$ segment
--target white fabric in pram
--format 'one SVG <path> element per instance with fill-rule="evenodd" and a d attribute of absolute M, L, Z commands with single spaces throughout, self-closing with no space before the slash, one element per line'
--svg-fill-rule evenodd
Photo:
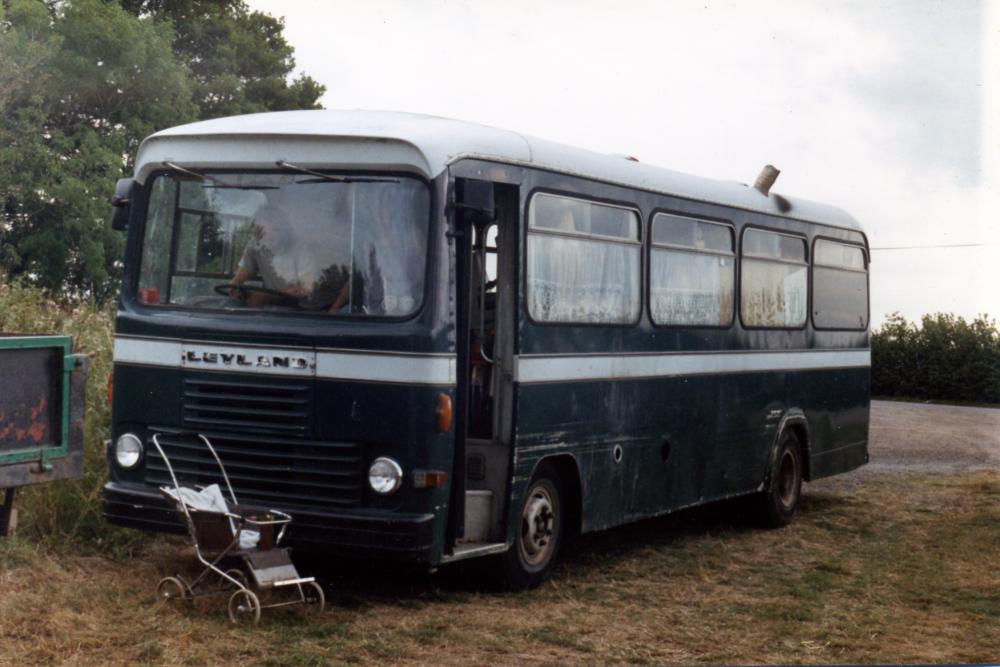
<path fill-rule="evenodd" d="M 212 484 L 199 491 L 188 487 L 181 487 L 174 489 L 167 487 L 160 487 L 164 492 L 179 502 L 183 502 L 190 510 L 223 514 L 228 512 L 229 508 L 218 484 Z M 240 549 L 251 549 L 257 546 L 260 536 L 258 531 L 244 529 L 240 533 Z"/>

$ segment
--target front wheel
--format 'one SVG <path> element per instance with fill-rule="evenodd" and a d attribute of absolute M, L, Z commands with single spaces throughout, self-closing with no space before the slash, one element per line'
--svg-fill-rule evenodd
<path fill-rule="evenodd" d="M 564 512 L 561 478 L 555 467 L 543 463 L 537 470 L 526 492 L 520 515 L 519 529 L 513 545 L 503 556 L 504 585 L 510 590 L 524 590 L 536 587 L 546 580 L 550 573 L 561 544 L 563 534 Z"/>
<path fill-rule="evenodd" d="M 758 517 L 763 526 L 770 528 L 777 528 L 787 525 L 792 519 L 800 503 L 803 478 L 803 468 L 802 447 L 793 431 L 785 431 L 781 437 L 771 472 L 769 488 L 758 497 Z"/>

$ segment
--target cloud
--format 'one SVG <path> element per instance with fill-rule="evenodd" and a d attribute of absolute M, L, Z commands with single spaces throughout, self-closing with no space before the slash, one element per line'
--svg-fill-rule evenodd
<path fill-rule="evenodd" d="M 865 226 L 874 245 L 914 245 L 985 241 L 997 197 L 981 167 L 991 114 L 981 104 L 988 44 L 982 36 L 990 23 L 982 3 L 898 0 L 848 3 L 808 2 L 573 2 L 510 0 L 501 4 L 450 1 L 337 3 L 250 0 L 252 6 L 288 17 L 286 32 L 302 69 L 329 86 L 325 102 L 331 108 L 380 108 L 429 113 L 485 123 L 604 152 L 634 154 L 644 162 L 721 179 L 749 182 L 769 161 L 783 170 L 774 190 L 834 204 L 852 212 Z M 876 324 L 886 311 L 901 310 L 911 318 L 939 309 L 968 315 L 988 309 L 1000 316 L 1000 304 L 984 279 L 999 262 L 996 249 L 876 254 L 872 277 L 872 313 Z"/>

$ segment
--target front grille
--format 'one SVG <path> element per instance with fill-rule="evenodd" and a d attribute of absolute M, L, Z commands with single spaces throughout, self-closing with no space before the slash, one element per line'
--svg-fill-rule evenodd
<path fill-rule="evenodd" d="M 185 379 L 183 391 L 183 425 L 194 431 L 212 430 L 258 434 L 270 434 L 297 437 L 307 437 L 309 429 L 311 393 L 309 384 L 295 383 L 258 383 L 218 379 Z"/>
<path fill-rule="evenodd" d="M 297 505 L 308 507 L 346 507 L 360 505 L 362 493 L 363 453 L 359 444 L 323 442 L 263 435 L 248 435 L 202 431 L 216 449 L 239 501 L 245 503 L 266 505 L 278 508 Z M 156 428 L 160 442 L 181 485 L 206 485 L 217 482 L 225 489 L 218 465 L 199 438 L 188 435 L 178 435 L 174 429 Z M 150 441 L 146 447 L 146 479 L 150 484 L 172 486 L 167 467 Z"/>

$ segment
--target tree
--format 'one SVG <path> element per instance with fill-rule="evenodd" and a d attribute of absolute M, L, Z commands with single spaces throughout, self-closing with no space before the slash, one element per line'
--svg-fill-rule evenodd
<path fill-rule="evenodd" d="M 0 262 L 8 278 L 19 277 L 51 290 L 85 293 L 103 300 L 117 292 L 123 236 L 110 230 L 108 200 L 116 179 L 128 174 L 140 140 L 159 129 L 220 114 L 315 106 L 324 89 L 306 76 L 289 84 L 285 78 L 294 66 L 290 47 L 282 36 L 282 21 L 248 10 L 242 1 L 202 3 L 191 0 L 150 2 L 91 0 L 2 0 L 0 20 Z"/>
<path fill-rule="evenodd" d="M 877 396 L 929 399 L 979 403 L 1000 403 L 1000 331 L 995 322 L 983 314 L 970 322 L 950 314 L 939 313 L 923 316 L 919 326 L 894 313 L 871 336 L 872 362 L 872 393 Z"/>
<path fill-rule="evenodd" d="M 261 12 L 250 12 L 244 0 L 123 0 L 123 8 L 140 17 L 152 16 L 169 22 L 175 30 L 174 51 L 190 70 L 193 84 L 193 99 L 199 108 L 199 117 L 206 118 L 275 110 L 321 108 L 318 101 L 325 89 L 313 79 L 302 75 L 289 84 L 288 79 L 294 69 L 293 49 L 283 37 L 284 21 Z"/>

